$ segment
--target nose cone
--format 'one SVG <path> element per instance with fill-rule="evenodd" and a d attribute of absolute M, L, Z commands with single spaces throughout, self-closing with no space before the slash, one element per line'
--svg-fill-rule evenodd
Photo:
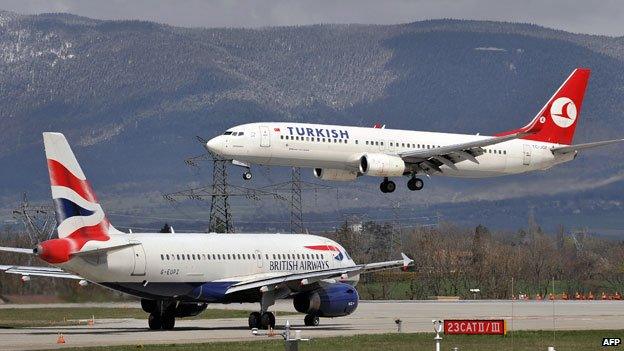
<path fill-rule="evenodd" d="M 216 137 L 214 138 L 213 138 L 207 142 L 206 146 L 211 152 L 219 154 L 221 153 L 221 142 L 220 137 Z"/>

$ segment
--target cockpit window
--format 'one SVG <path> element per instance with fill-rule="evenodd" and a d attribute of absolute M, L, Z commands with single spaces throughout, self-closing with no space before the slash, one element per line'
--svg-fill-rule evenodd
<path fill-rule="evenodd" d="M 240 136 L 244 135 L 244 132 L 240 132 L 239 131 L 238 136 Z"/>
<path fill-rule="evenodd" d="M 234 132 L 231 131 L 227 131 L 222 135 L 230 135 Z"/>

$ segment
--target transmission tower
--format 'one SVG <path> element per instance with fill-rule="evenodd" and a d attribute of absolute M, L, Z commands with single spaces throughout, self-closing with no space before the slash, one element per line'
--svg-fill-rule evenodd
<path fill-rule="evenodd" d="M 233 229 L 232 218 L 229 205 L 229 197 L 227 179 L 227 172 L 226 161 L 215 154 L 212 154 L 213 161 L 212 184 L 212 188 L 213 196 L 211 196 L 209 231 L 212 232 L 218 232 L 233 233 Z"/>
<path fill-rule="evenodd" d="M 293 167 L 291 173 L 291 190 L 290 213 L 290 229 L 291 233 L 295 233 L 299 234 L 304 232 L 302 209 L 301 178 L 301 173 L 299 167 Z"/>
<path fill-rule="evenodd" d="M 24 193 L 21 205 L 12 211 L 14 219 L 19 221 L 23 224 L 30 241 L 30 245 L 34 247 L 37 244 L 42 241 L 48 240 L 53 236 L 56 225 L 55 212 L 53 206 L 49 205 L 31 205 L 28 200 L 26 192 Z"/>
<path fill-rule="evenodd" d="M 174 203 L 183 200 L 189 200 L 210 201 L 209 232 L 234 233 L 232 217 L 229 203 L 230 197 L 244 197 L 251 200 L 258 200 L 262 197 L 269 196 L 281 200 L 285 200 L 284 197 L 274 192 L 260 189 L 255 189 L 228 184 L 228 179 L 227 166 L 230 161 L 224 159 L 206 149 L 206 154 L 189 158 L 184 161 L 187 165 L 198 168 L 201 161 L 212 160 L 213 165 L 212 174 L 212 185 L 203 187 L 193 188 L 173 193 L 163 194 L 163 197 L 170 202 Z M 205 147 L 207 141 L 200 137 L 196 139 Z"/>

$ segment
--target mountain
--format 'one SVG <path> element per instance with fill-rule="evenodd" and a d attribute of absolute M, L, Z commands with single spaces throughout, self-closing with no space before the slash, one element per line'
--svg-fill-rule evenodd
<path fill-rule="evenodd" d="M 121 214 L 174 216 L 159 194 L 206 182 L 208 173 L 197 175 L 182 163 L 185 158 L 203 152 L 194 136 L 211 137 L 236 124 L 266 120 L 288 120 L 369 126 L 379 121 L 393 128 L 487 134 L 518 127 L 527 123 L 575 66 L 591 67 L 593 71 L 575 141 L 582 142 L 624 136 L 624 38 L 569 33 L 527 24 L 455 20 L 435 20 L 396 25 L 323 25 L 250 29 L 189 29 L 139 21 L 102 21 L 66 14 L 23 15 L 0 11 L 0 163 L 0 200 L 5 211 L 16 204 L 22 191 L 28 191 L 34 199 L 48 199 L 48 186 L 40 132 L 53 130 L 66 133 L 105 206 Z M 382 197 L 373 179 L 346 185 L 328 183 L 339 189 L 341 201 L 332 201 L 332 195 L 318 195 L 328 203 L 305 208 L 313 213 L 349 211 L 365 207 L 377 198 L 388 209 L 399 201 L 404 207 L 450 203 L 483 206 L 483 202 L 525 198 L 524 208 L 540 194 L 554 197 L 595 188 L 615 189 L 623 177 L 621 146 L 583 153 L 575 162 L 541 173 L 488 180 L 461 180 L 433 178 L 419 194 L 403 191 Z M 249 205 L 242 199 L 237 211 L 240 218 L 280 215 L 265 206 Z M 274 170 L 259 173 L 284 179 L 284 171 Z M 605 201 L 619 195 L 613 191 L 603 191 Z M 183 203 L 180 211 L 200 211 Z M 269 183 L 271 177 L 256 179 L 257 184 Z M 238 170 L 233 170 L 233 183 L 239 183 Z M 7 210 L 1 217 L 11 217 Z"/>

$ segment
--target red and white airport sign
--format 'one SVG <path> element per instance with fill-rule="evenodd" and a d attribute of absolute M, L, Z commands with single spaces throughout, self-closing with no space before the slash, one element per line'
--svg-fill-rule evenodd
<path fill-rule="evenodd" d="M 457 335 L 461 334 L 466 335 L 506 335 L 506 325 L 505 320 L 454 320 L 444 320 L 444 334 L 451 335 Z"/>

